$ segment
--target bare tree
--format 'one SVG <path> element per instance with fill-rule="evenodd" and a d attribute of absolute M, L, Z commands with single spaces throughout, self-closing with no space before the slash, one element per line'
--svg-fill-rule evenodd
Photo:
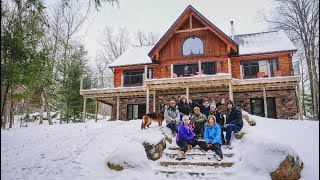
<path fill-rule="evenodd" d="M 304 58 L 307 65 L 308 75 L 310 83 L 310 89 L 312 96 L 313 111 L 314 119 L 319 119 L 319 77 L 318 79 L 319 71 L 319 50 L 318 52 L 319 44 L 319 0 L 276 0 L 277 7 L 273 13 L 271 11 L 272 17 L 268 17 L 262 13 L 262 18 L 270 24 L 272 28 L 277 29 L 282 29 L 286 31 L 289 36 L 300 49 L 301 47 L 303 54 Z"/>
<path fill-rule="evenodd" d="M 136 35 L 135 38 L 137 42 L 137 43 L 139 46 L 148 45 L 153 45 L 157 43 L 159 39 L 160 35 L 157 33 L 149 32 L 148 35 L 143 31 L 139 29 L 138 30 L 135 34 Z"/>

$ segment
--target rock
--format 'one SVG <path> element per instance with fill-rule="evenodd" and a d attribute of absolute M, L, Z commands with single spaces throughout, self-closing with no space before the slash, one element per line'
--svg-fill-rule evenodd
<path fill-rule="evenodd" d="M 250 120 L 250 117 L 246 114 L 242 116 L 244 120 L 245 119 L 247 121 L 250 126 L 255 126 L 256 124 L 257 123 L 253 120 Z"/>
<path fill-rule="evenodd" d="M 290 155 L 289 154 L 286 158 L 275 171 L 271 173 L 271 178 L 274 180 L 283 180 L 288 179 L 293 180 L 297 180 L 301 178 L 301 172 L 303 169 L 303 162 L 299 160 L 299 157 L 293 157 Z"/>
<path fill-rule="evenodd" d="M 155 145 L 151 145 L 148 143 L 144 142 L 143 145 L 145 149 L 147 156 L 147 158 L 155 161 L 155 160 L 159 159 L 162 155 L 162 153 L 166 146 L 166 139 L 164 139 L 166 138 L 162 139 L 159 143 Z"/>
<path fill-rule="evenodd" d="M 240 132 L 242 131 L 235 133 L 235 137 L 236 139 L 240 139 L 247 133 L 243 132 Z"/>
<path fill-rule="evenodd" d="M 119 171 L 123 170 L 123 167 L 120 165 L 115 164 L 113 163 L 107 162 L 107 164 L 109 168 L 114 170 Z"/>

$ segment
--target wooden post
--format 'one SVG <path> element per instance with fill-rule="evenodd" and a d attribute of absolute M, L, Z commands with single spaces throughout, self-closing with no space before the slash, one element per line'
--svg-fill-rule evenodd
<path fill-rule="evenodd" d="M 84 97 L 84 101 L 83 110 L 83 122 L 85 122 L 86 116 L 86 99 L 88 98 Z"/>
<path fill-rule="evenodd" d="M 173 78 L 173 64 L 171 64 L 171 78 Z"/>
<path fill-rule="evenodd" d="M 201 61 L 199 59 L 198 64 L 198 70 L 200 76 L 201 68 Z"/>
<path fill-rule="evenodd" d="M 186 91 L 187 103 L 189 99 L 189 87 L 187 85 L 186 90 Z"/>
<path fill-rule="evenodd" d="M 153 95 L 153 112 L 157 111 L 156 110 L 156 92 L 154 92 Z"/>
<path fill-rule="evenodd" d="M 146 114 L 149 113 L 149 90 L 147 87 L 146 92 Z"/>
<path fill-rule="evenodd" d="M 298 85 L 296 86 L 297 100 L 299 112 L 299 117 L 301 121 L 303 118 L 302 105 L 300 95 L 300 86 Z"/>
<path fill-rule="evenodd" d="M 267 87 L 263 86 L 263 92 L 264 106 L 265 117 L 267 118 L 268 116 L 267 103 L 266 92 L 266 88 Z"/>
<path fill-rule="evenodd" d="M 233 100 L 233 91 L 231 81 L 229 84 L 229 100 Z"/>
<path fill-rule="evenodd" d="M 121 78 L 121 87 L 125 86 L 124 85 L 124 77 L 122 73 Z"/>
<path fill-rule="evenodd" d="M 99 101 L 95 100 L 95 122 L 97 122 L 98 106 L 98 102 Z"/>
<path fill-rule="evenodd" d="M 243 68 L 241 64 L 240 65 L 240 79 L 243 79 Z"/>
<path fill-rule="evenodd" d="M 120 98 L 118 94 L 117 98 L 117 102 L 116 113 L 116 120 L 119 120 L 119 108 Z"/>
<path fill-rule="evenodd" d="M 231 74 L 232 73 L 231 70 L 231 61 L 229 57 L 228 60 L 228 73 Z"/>

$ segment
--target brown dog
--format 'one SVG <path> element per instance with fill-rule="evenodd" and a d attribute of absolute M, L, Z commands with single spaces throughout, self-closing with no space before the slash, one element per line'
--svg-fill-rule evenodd
<path fill-rule="evenodd" d="M 153 112 L 146 114 L 145 114 L 142 119 L 141 129 L 146 129 L 147 126 L 149 129 L 149 125 L 154 121 L 158 122 L 158 124 L 161 128 L 162 124 L 163 120 L 164 120 L 164 116 L 160 113 Z"/>

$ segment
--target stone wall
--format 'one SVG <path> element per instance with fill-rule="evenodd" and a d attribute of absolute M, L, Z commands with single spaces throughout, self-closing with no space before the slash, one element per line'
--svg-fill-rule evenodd
<path fill-rule="evenodd" d="M 295 90 L 280 90 L 278 91 L 267 91 L 266 93 L 267 97 L 275 97 L 276 104 L 277 118 L 285 118 L 294 116 L 297 112 L 297 108 Z M 237 106 L 250 113 L 251 112 L 250 103 L 250 98 L 263 98 L 263 94 L 261 90 L 261 92 L 234 92 L 233 97 L 234 95 L 234 101 Z M 190 93 L 189 96 L 192 100 L 202 100 L 207 97 L 210 101 L 214 100 L 216 103 L 220 102 L 223 97 L 227 101 L 229 98 L 229 92 L 215 92 L 209 93 Z M 147 98 L 143 97 L 144 98 L 120 98 L 120 112 L 119 119 L 123 120 L 127 120 L 127 104 L 145 104 Z M 156 111 L 160 110 L 161 105 L 168 105 L 171 100 L 178 102 L 182 94 L 165 94 L 167 95 L 160 94 L 156 94 Z M 111 119 L 114 120 L 116 119 L 116 104 L 112 107 L 112 115 Z M 153 109 L 153 97 L 151 94 L 150 99 L 149 107 L 150 113 Z M 220 107 L 223 113 L 226 113 L 227 107 L 225 104 Z M 286 102 L 283 105 L 283 99 Z M 116 98 L 114 102 L 116 102 Z"/>

